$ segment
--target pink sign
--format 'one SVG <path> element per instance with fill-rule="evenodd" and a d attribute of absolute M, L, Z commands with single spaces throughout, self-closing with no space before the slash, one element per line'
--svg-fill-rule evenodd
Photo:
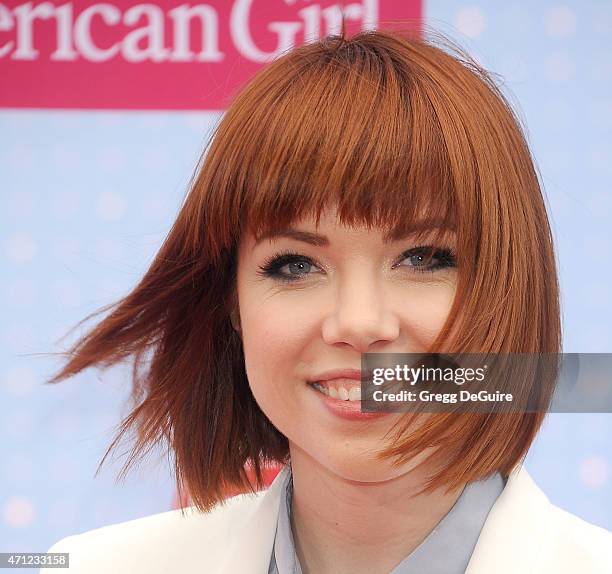
<path fill-rule="evenodd" d="M 73 2 L 0 2 L 0 108 L 52 108 L 225 110 L 234 91 L 263 66 L 291 47 L 340 31 L 343 17 L 349 36 L 361 30 L 387 27 L 419 29 L 422 2 L 409 0 L 359 0 L 338 2 L 319 0 L 209 0 L 200 3 L 171 0 L 142 3 L 124 1 L 102 2 L 81 0 Z"/>

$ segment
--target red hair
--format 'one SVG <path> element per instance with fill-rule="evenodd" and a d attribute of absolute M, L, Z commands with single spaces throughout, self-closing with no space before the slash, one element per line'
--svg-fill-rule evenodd
<path fill-rule="evenodd" d="M 260 410 L 251 393 L 245 371 L 241 342 L 228 317 L 235 302 L 236 249 L 242 233 L 248 228 L 260 233 L 284 228 L 308 213 L 317 217 L 333 201 L 343 224 L 377 225 L 399 233 L 423 218 L 437 220 L 456 231 L 458 275 L 456 296 L 447 321 L 429 352 L 558 353 L 561 347 L 559 296 L 552 239 L 541 188 L 519 120 L 490 75 L 453 44 L 449 51 L 405 32 L 371 31 L 348 38 L 332 36 L 293 49 L 261 70 L 231 103 L 204 152 L 180 213 L 145 276 L 126 297 L 84 318 L 109 313 L 67 352 L 67 362 L 49 382 L 55 383 L 95 365 L 105 367 L 133 357 L 133 407 L 100 464 L 130 427 L 137 428 L 137 440 L 123 472 L 151 445 L 164 440 L 174 453 L 176 477 L 202 511 L 212 508 L 231 488 L 250 489 L 244 465 L 250 463 L 261 487 L 263 464 L 288 462 L 288 442 Z M 542 422 L 544 412 L 519 413 L 447 413 L 429 417 L 417 434 L 403 427 L 384 456 L 411 457 L 427 446 L 438 445 L 448 462 L 426 487 L 453 487 L 499 471 L 506 474 L 523 459 Z M 524 382 L 526 393 L 536 385 L 544 400 L 551 394 L 555 378 Z"/>

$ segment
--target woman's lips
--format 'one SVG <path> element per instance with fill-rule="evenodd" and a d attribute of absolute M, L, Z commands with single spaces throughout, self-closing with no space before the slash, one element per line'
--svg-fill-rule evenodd
<path fill-rule="evenodd" d="M 328 381 L 308 383 L 315 393 L 318 395 L 329 412 L 341 418 L 348 420 L 368 420 L 378 418 L 390 413 L 385 412 L 362 412 L 361 391 L 361 386 L 360 382 L 350 378 L 350 386 L 347 390 L 349 380 L 345 379 L 334 379 Z"/>

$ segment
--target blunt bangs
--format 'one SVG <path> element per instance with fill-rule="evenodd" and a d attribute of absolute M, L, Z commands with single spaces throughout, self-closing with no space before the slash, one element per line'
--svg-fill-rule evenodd
<path fill-rule="evenodd" d="M 448 168 L 450 161 L 444 136 L 435 110 L 406 64 L 395 60 L 373 43 L 369 45 L 366 37 L 363 43 L 346 43 L 340 38 L 329 38 L 318 47 L 305 46 L 271 64 L 268 69 L 240 94 L 219 133 L 232 150 L 226 165 L 228 179 L 219 182 L 224 189 L 215 188 L 222 201 L 208 203 L 217 211 L 211 215 L 204 242 L 226 250 L 236 245 L 242 233 L 249 230 L 257 237 L 284 229 L 303 217 L 313 217 L 318 222 L 324 208 L 335 206 L 341 224 L 381 228 L 395 237 L 411 231 L 417 238 L 421 230 L 435 226 L 442 232 L 456 227 L 455 183 Z"/>

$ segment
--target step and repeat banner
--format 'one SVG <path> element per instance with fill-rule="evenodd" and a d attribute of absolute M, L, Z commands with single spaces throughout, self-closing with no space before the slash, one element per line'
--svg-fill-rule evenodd
<path fill-rule="evenodd" d="M 263 65 L 294 46 L 340 31 L 343 19 L 348 32 L 377 28 L 380 22 L 394 20 L 418 26 L 423 8 L 420 1 L 389 2 L 370 0 L 350 2 L 305 2 L 301 0 L 221 0 L 204 3 L 166 2 L 151 3 L 117 2 L 27 2 L 13 6 L 0 4 L 1 57 L 3 88 L 0 97 L 0 107 L 147 110 L 224 110 L 234 89 L 245 82 Z"/>
<path fill-rule="evenodd" d="M 55 1 L 0 2 L 0 255 L 2 268 L 0 386 L 0 552 L 42 552 L 65 536 L 175 508 L 190 501 L 179 499 L 166 452 L 154 451 L 126 477 L 116 478 L 132 445 L 125 443 L 98 473 L 98 465 L 128 408 L 130 364 L 102 371 L 91 370 L 54 386 L 43 384 L 61 363 L 55 354 L 68 348 L 91 323 L 66 334 L 81 318 L 129 293 L 150 264 L 177 215 L 202 152 L 233 96 L 258 70 L 292 47 L 340 32 L 343 22 L 348 34 L 379 28 L 435 29 L 456 41 L 493 75 L 523 123 L 540 174 L 555 238 L 563 300 L 564 352 L 604 356 L 612 350 L 611 268 L 606 264 L 612 245 L 609 220 L 612 215 L 612 153 L 609 143 L 612 130 L 612 7 L 605 2 L 407 1 L 211 0 L 204 2 Z M 585 407 L 580 413 L 558 409 L 550 413 L 526 460 L 530 473 L 553 502 L 595 524 L 612 529 L 612 424 L 609 410 Z M 264 479 L 271 482 L 277 471 L 269 468 Z"/>

